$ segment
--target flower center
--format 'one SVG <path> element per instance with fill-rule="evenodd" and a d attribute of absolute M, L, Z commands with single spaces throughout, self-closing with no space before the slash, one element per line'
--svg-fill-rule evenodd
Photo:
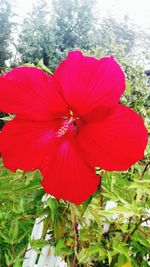
<path fill-rule="evenodd" d="M 63 124 L 56 133 L 56 134 L 57 137 L 61 137 L 66 134 L 69 129 L 71 126 L 72 125 L 73 125 L 75 129 L 76 125 L 75 121 L 80 118 L 76 117 L 75 116 L 74 118 L 73 113 L 74 112 L 70 111 L 70 118 L 65 118 L 65 120 Z"/>

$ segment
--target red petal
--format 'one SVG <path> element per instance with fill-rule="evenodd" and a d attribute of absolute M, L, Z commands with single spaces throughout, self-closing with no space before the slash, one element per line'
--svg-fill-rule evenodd
<path fill-rule="evenodd" d="M 99 166 L 104 169 L 109 171 L 118 170 L 126 170 L 133 164 L 144 157 L 144 150 L 146 146 L 148 137 L 147 130 L 145 129 L 143 121 L 139 115 L 135 112 L 129 108 L 118 104 L 115 108 L 113 108 L 111 113 L 102 119 L 98 122 L 94 121 L 89 123 L 85 123 L 85 124 L 79 131 L 78 137 L 78 141 L 80 145 L 84 152 L 84 156 L 86 156 L 87 161 L 94 166 Z"/>
<path fill-rule="evenodd" d="M 91 57 L 83 56 L 81 52 L 76 51 L 74 52 L 70 52 L 67 59 L 62 62 L 57 69 L 54 74 L 54 78 L 56 85 L 57 89 L 64 95 L 64 97 L 69 104 L 71 109 L 76 113 L 83 115 L 91 111 L 98 106 L 109 106 L 118 103 L 120 97 L 124 91 L 125 87 L 125 79 L 124 74 L 120 67 L 114 59 L 113 57 L 106 57 L 99 60 Z"/>
<path fill-rule="evenodd" d="M 24 171 L 38 169 L 47 158 L 49 156 L 51 148 L 53 144 L 53 139 L 56 134 L 55 128 L 57 127 L 55 122 L 50 122 L 30 122 L 16 119 L 16 118 L 6 124 L 3 129 L 0 136 L 0 150 L 5 166 L 15 172 L 17 168 L 24 170 Z"/>
<path fill-rule="evenodd" d="M 59 94 L 54 87 L 53 78 L 49 76 L 39 69 L 32 67 L 18 67 L 0 77 L 0 110 L 6 112 L 16 114 L 26 119 L 39 120 L 49 120 L 53 116 L 60 114 L 64 114 L 67 108 L 65 103 Z"/>
<path fill-rule="evenodd" d="M 46 167 L 43 169 L 41 171 L 44 177 L 42 181 L 42 185 L 45 191 L 50 194 L 54 196 L 58 199 L 62 198 L 69 201 L 74 203 L 79 204 L 86 200 L 89 196 L 95 192 L 99 183 L 99 177 L 96 177 L 94 167 L 92 171 L 82 159 L 76 143 L 75 139 L 62 139 L 63 141 L 59 145 L 55 153 L 53 151 L 53 157 L 50 162 L 48 162 Z"/>

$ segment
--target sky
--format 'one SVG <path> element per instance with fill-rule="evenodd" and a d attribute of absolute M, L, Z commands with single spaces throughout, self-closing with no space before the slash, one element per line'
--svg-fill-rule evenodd
<path fill-rule="evenodd" d="M 113 15 L 117 18 L 123 18 L 124 15 L 128 15 L 131 20 L 135 23 L 142 27 L 150 27 L 150 0 L 106 0 L 97 0 L 98 4 L 99 5 L 97 5 L 101 13 L 105 14 L 104 15 L 108 13 L 108 12 Z"/>
<path fill-rule="evenodd" d="M 100 14 L 100 18 L 104 16 L 108 13 L 114 16 L 119 19 L 123 18 L 124 15 L 128 15 L 131 20 L 138 25 L 143 28 L 148 27 L 150 27 L 150 0 L 97 0 L 97 13 Z M 18 6 L 17 11 L 20 16 L 20 18 L 23 18 L 26 14 L 28 12 L 31 10 L 33 2 L 37 0 L 16 0 L 17 6 Z"/>

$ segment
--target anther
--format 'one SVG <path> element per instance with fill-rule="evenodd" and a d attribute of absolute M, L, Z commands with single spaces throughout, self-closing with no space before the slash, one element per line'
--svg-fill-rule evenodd
<path fill-rule="evenodd" d="M 68 122 L 70 121 L 66 121 L 64 124 L 66 125 L 64 125 L 57 131 L 56 135 L 57 137 L 61 137 L 61 136 L 65 135 L 69 128 L 70 123 Z"/>
<path fill-rule="evenodd" d="M 60 129 L 56 132 L 56 136 L 59 137 L 60 137 L 66 134 L 70 126 L 70 125 L 75 123 L 76 119 L 80 119 L 78 118 L 79 117 L 75 118 L 72 116 L 67 120 L 66 119 Z M 70 111 L 70 115 L 74 114 Z"/>

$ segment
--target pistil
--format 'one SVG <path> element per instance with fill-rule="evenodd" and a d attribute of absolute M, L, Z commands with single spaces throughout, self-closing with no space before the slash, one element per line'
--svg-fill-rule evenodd
<path fill-rule="evenodd" d="M 72 115 L 69 119 L 70 120 L 65 120 L 63 124 L 60 129 L 56 132 L 56 136 L 59 137 L 61 137 L 66 134 L 69 129 L 70 125 L 76 120 Z"/>

